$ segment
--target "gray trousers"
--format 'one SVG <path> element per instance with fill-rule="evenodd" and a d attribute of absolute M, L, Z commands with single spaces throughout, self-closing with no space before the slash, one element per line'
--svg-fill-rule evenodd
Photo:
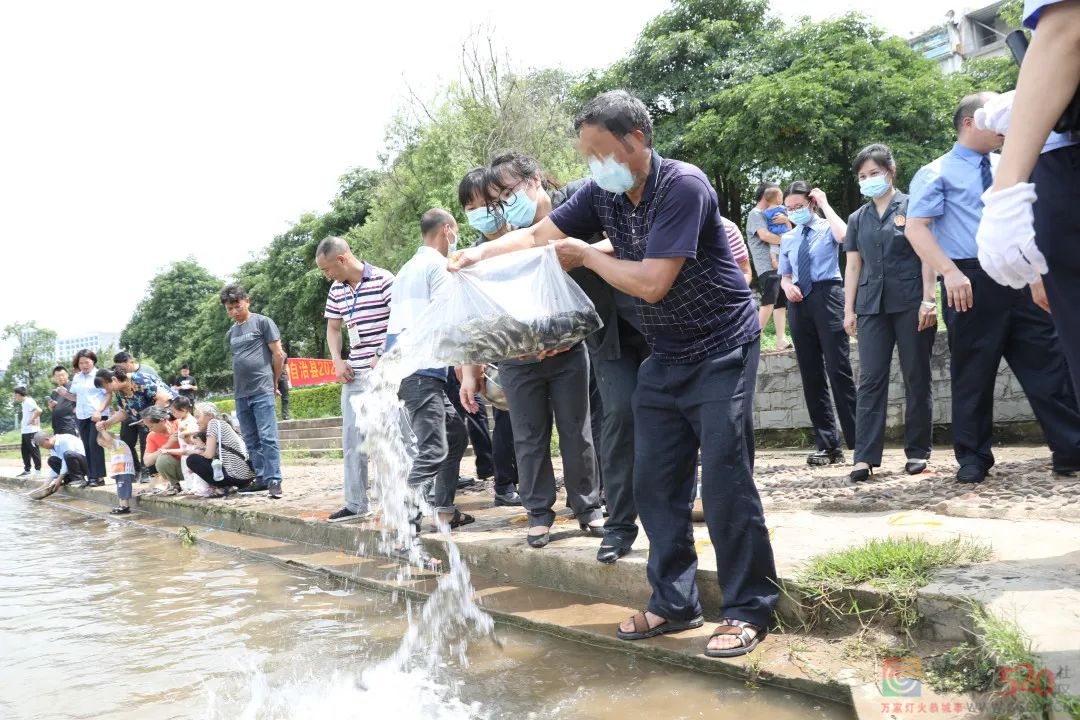
<path fill-rule="evenodd" d="M 358 401 L 362 391 L 361 382 L 363 376 L 358 371 L 352 381 L 342 385 L 341 396 L 341 408 L 343 420 L 343 450 L 345 507 L 352 513 L 365 513 L 369 510 L 368 489 L 368 457 L 360 450 L 365 438 L 358 424 L 358 416 L 359 408 L 353 404 Z"/>
<path fill-rule="evenodd" d="M 651 351 L 641 334 L 623 332 L 628 338 L 620 344 L 620 358 L 607 358 L 602 350 L 589 353 L 602 403 L 602 427 L 599 446 L 600 465 L 609 516 L 605 522 L 605 537 L 602 544 L 606 546 L 630 548 L 638 535 L 637 516 L 633 493 L 634 422 L 632 398 L 636 388 L 639 368 Z"/>
<path fill-rule="evenodd" d="M 400 386 L 398 396 L 403 402 L 412 431 L 416 438 L 416 453 L 408 479 L 409 487 L 426 489 L 433 486 L 434 504 L 437 511 L 450 514 L 456 510 L 455 497 L 461 462 L 468 440 L 466 427 L 446 395 L 446 381 L 423 375 L 414 374 L 404 379 Z"/>
<path fill-rule="evenodd" d="M 550 452 L 551 426 L 549 419 L 553 415 L 559 436 L 568 504 L 582 525 L 603 517 L 599 507 L 599 485 L 595 452 L 591 430 L 589 396 L 589 358 L 584 346 L 580 343 L 571 350 L 535 363 L 523 364 L 500 363 L 500 376 L 507 398 L 513 428 L 519 480 L 519 493 L 528 515 L 530 527 L 553 525 L 556 488 Z"/>
<path fill-rule="evenodd" d="M 918 332 L 918 307 L 901 313 L 862 315 L 858 316 L 858 348 L 860 368 L 856 410 L 856 436 L 854 460 L 876 467 L 881 464 L 886 423 L 888 392 L 894 346 L 898 351 L 905 389 L 905 450 L 907 459 L 929 459 L 932 446 L 932 392 L 930 360 L 937 327 Z"/>

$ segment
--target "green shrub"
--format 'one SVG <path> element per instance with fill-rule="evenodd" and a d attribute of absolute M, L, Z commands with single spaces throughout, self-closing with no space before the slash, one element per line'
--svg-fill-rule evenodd
<path fill-rule="evenodd" d="M 335 383 L 321 385 L 291 389 L 290 394 L 290 418 L 295 419 L 309 419 L 341 416 L 340 400 L 341 386 Z M 213 400 L 222 413 L 235 413 L 235 400 L 231 397 L 225 397 Z M 280 397 L 276 400 L 277 416 L 281 418 Z"/>

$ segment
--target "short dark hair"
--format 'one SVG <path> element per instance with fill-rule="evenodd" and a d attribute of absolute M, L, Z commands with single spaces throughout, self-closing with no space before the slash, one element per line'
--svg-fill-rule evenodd
<path fill-rule="evenodd" d="M 652 147 L 653 135 L 652 123 L 646 107 L 642 101 L 624 90 L 619 89 L 602 93 L 585 104 L 580 110 L 574 120 L 574 131 L 580 133 L 582 125 L 593 125 L 603 127 L 621 139 L 635 130 L 639 130 L 643 133 L 647 147 Z"/>
<path fill-rule="evenodd" d="M 447 211 L 440 208 L 431 208 L 422 215 L 420 223 L 421 234 L 425 237 L 446 225 L 455 223 L 454 217 Z"/>
<path fill-rule="evenodd" d="M 556 190 L 560 184 L 557 179 L 546 173 L 538 160 L 533 157 L 517 151 L 507 151 L 494 156 L 490 166 L 490 185 L 499 189 L 499 194 L 511 189 L 519 183 L 539 174 L 543 189 L 548 192 Z M 503 181 L 503 173 L 508 173 L 513 180 L 512 184 Z"/>
<path fill-rule="evenodd" d="M 54 374 L 59 371 L 67 371 L 66 367 L 62 365 L 58 365 L 53 368 L 52 373 L 53 374 Z"/>
<path fill-rule="evenodd" d="M 123 382 L 128 379 L 127 373 L 119 366 L 115 366 L 111 369 L 99 369 L 95 376 L 95 387 L 102 389 L 109 383 L 116 380 Z"/>
<path fill-rule="evenodd" d="M 800 180 L 796 180 L 789 185 L 784 194 L 785 199 L 789 196 L 795 194 L 806 196 L 808 199 L 812 188 L 808 181 Z"/>
<path fill-rule="evenodd" d="M 182 370 L 186 369 L 190 370 L 190 368 L 189 364 L 185 363 L 180 366 L 180 370 Z"/>
<path fill-rule="evenodd" d="M 96 353 L 88 349 L 80 349 L 75 355 L 73 359 L 73 368 L 77 370 L 78 368 L 79 360 L 85 357 L 89 359 L 96 365 L 97 361 L 97 357 Z"/>
<path fill-rule="evenodd" d="M 118 364 L 125 363 L 130 361 L 134 361 L 134 357 L 129 353 L 125 351 L 122 351 L 115 354 L 113 358 L 114 364 Z"/>
<path fill-rule="evenodd" d="M 463 209 L 466 205 L 470 204 L 473 200 L 474 195 L 479 194 L 482 200 L 487 201 L 486 192 L 489 168 L 482 166 L 478 166 L 473 168 L 466 173 L 458 184 L 458 197 L 459 203 Z"/>
<path fill-rule="evenodd" d="M 319 243 L 316 249 L 316 257 L 327 257 L 341 255 L 345 254 L 351 250 L 349 245 L 342 237 L 331 235 L 322 239 Z"/>
<path fill-rule="evenodd" d="M 852 169 L 853 173 L 857 174 L 862 165 L 869 161 L 873 162 L 880 167 L 888 169 L 895 169 L 895 162 L 893 154 L 890 148 L 886 145 L 880 143 L 876 143 L 864 147 L 857 155 L 853 163 Z"/>
<path fill-rule="evenodd" d="M 757 187 L 755 191 L 755 203 L 759 203 L 763 198 L 766 191 L 772 188 L 779 188 L 778 184 L 773 182 L 763 181 Z"/>
<path fill-rule="evenodd" d="M 171 404 L 172 408 L 180 410 L 192 411 L 193 407 L 193 403 L 191 399 L 184 395 L 179 395 L 172 399 Z"/>
<path fill-rule="evenodd" d="M 223 288 L 220 292 L 219 297 L 221 304 L 225 305 L 242 301 L 249 298 L 246 290 L 239 283 L 230 283 Z"/>
<path fill-rule="evenodd" d="M 962 127 L 963 120 L 969 117 L 973 117 L 976 110 L 984 106 L 994 93 L 987 91 L 982 91 L 965 96 L 960 101 L 953 115 L 953 126 L 958 133 Z"/>
<path fill-rule="evenodd" d="M 28 393 L 25 386 L 18 386 L 13 389 L 13 393 L 16 395 L 20 395 L 26 397 Z"/>

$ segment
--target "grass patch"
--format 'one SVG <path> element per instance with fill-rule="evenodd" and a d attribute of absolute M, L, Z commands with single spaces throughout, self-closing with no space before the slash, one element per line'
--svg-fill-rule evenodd
<path fill-rule="evenodd" d="M 881 615 L 892 617 L 903 630 L 912 627 L 919 619 L 916 603 L 918 589 L 928 584 L 939 569 L 988 560 L 991 553 L 989 546 L 960 538 L 938 543 L 918 538 L 872 539 L 861 545 L 812 558 L 795 582 L 806 596 L 800 604 L 811 611 L 811 620 L 820 620 L 826 612 L 838 617 L 852 616 L 864 624 Z M 885 602 L 875 607 L 862 607 L 845 591 L 865 583 L 885 594 Z"/>
<path fill-rule="evenodd" d="M 993 615 L 977 605 L 972 613 L 975 636 L 971 642 L 929 659 L 922 676 L 935 690 L 951 693 L 986 693 L 989 699 L 987 714 L 992 717 L 1026 720 L 1041 720 L 1056 708 L 1072 718 L 1080 718 L 1080 697 L 1053 693 L 1052 678 L 1034 654 L 1031 640 L 1016 623 Z M 1007 675 L 1022 688 L 1031 688 L 1005 696 L 1001 694 L 1010 691 L 1010 683 L 1002 680 L 1002 668 L 1009 669 Z"/>

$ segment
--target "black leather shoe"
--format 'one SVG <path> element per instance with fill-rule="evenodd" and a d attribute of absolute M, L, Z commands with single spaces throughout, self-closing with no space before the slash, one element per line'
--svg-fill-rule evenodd
<path fill-rule="evenodd" d="M 1080 468 L 1072 466 L 1065 467 L 1063 466 L 1055 466 L 1052 470 L 1052 474 L 1057 477 L 1075 479 L 1080 471 Z"/>
<path fill-rule="evenodd" d="M 615 546 L 601 546 L 597 553 L 597 561 L 601 563 L 608 564 L 614 563 L 620 558 L 631 552 L 629 547 Z"/>
<path fill-rule="evenodd" d="M 977 465 L 969 464 L 961 466 L 956 476 L 956 481 L 960 483 L 976 484 L 982 482 L 986 477 L 987 471 Z"/>
<path fill-rule="evenodd" d="M 239 493 L 253 493 L 265 491 L 268 489 L 268 485 L 264 482 L 260 483 L 252 483 L 238 490 Z"/>
<path fill-rule="evenodd" d="M 588 535 L 601 538 L 605 536 L 604 525 L 603 523 L 597 525 L 593 525 L 586 523 L 584 523 L 579 525 L 582 532 Z"/>
<path fill-rule="evenodd" d="M 905 472 L 910 475 L 915 475 L 923 473 L 927 468 L 928 462 L 923 459 L 909 459 L 905 465 Z"/>
<path fill-rule="evenodd" d="M 527 535 L 527 542 L 531 547 L 539 549 L 545 547 L 550 541 L 550 531 L 539 535 L 531 534 Z"/>
<path fill-rule="evenodd" d="M 863 482 L 868 480 L 873 474 L 873 470 L 871 466 L 866 468 L 860 468 L 852 470 L 849 474 L 849 477 L 852 482 Z"/>
<path fill-rule="evenodd" d="M 807 458 L 807 464 L 813 466 L 824 466 L 836 464 L 841 464 L 845 462 L 845 457 L 843 451 L 837 447 L 829 450 L 819 451 L 810 454 Z"/>

